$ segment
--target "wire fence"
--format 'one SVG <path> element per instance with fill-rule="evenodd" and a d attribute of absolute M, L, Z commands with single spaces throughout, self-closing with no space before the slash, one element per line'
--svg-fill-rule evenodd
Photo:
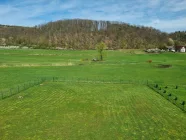
<path fill-rule="evenodd" d="M 34 86 L 38 85 L 42 83 L 47 79 L 44 78 L 40 78 L 42 79 L 39 79 L 31 81 L 21 84 L 14 86 L 10 88 L 5 89 L 0 91 L 0 99 L 4 99 L 12 96 L 28 89 Z"/>
<path fill-rule="evenodd" d="M 185 103 L 185 101 L 184 101 L 178 97 L 176 95 L 169 92 L 167 92 L 167 90 L 161 87 L 157 84 L 147 84 L 147 86 L 162 96 L 176 106 L 185 112 L 186 112 Z"/>
<path fill-rule="evenodd" d="M 115 84 L 132 84 L 147 85 L 150 81 L 150 83 L 153 81 L 143 80 L 131 80 L 115 79 L 106 79 L 102 78 L 104 79 L 98 78 L 87 78 L 83 77 L 85 78 L 75 77 L 68 78 L 66 77 L 49 77 L 45 79 L 55 82 L 71 82 L 86 83 L 106 83 L 110 84 L 108 83 Z"/>
<path fill-rule="evenodd" d="M 164 82 L 160 81 L 154 81 L 156 82 L 149 80 L 132 80 L 114 79 L 108 79 L 102 78 L 104 79 L 98 78 L 92 78 L 68 77 L 42 77 L 35 80 L 31 81 L 15 86 L 14 87 L 3 90 L 0 91 L 0 99 L 4 99 L 14 95 L 21 92 L 22 91 L 26 90 L 31 87 L 38 85 L 44 82 L 44 81 L 61 82 L 68 82 L 87 83 L 92 83 L 114 84 L 130 84 L 143 85 L 147 86 L 159 94 L 172 103 L 178 107 L 185 112 L 186 112 L 185 105 L 185 101 L 182 100 L 173 94 L 169 93 L 164 89 L 159 86 L 160 85 L 164 84 Z M 159 84 L 154 84 L 157 83 Z"/>
<path fill-rule="evenodd" d="M 73 77 L 69 78 L 63 77 L 51 77 L 53 78 L 49 80 L 52 80 L 54 82 L 70 82 L 87 83 L 101 83 L 110 84 L 108 83 L 115 84 L 132 84 L 143 85 L 147 86 L 164 97 L 166 99 L 178 107 L 185 112 L 186 110 L 184 107 L 185 107 L 185 101 L 184 101 L 180 99 L 176 96 L 173 94 L 169 93 L 165 90 L 164 90 L 160 87 L 159 87 L 154 83 L 158 83 L 160 85 L 166 84 L 162 81 L 158 81 L 144 80 L 131 80 L 115 79 L 111 79 L 113 80 L 107 79 L 109 80 L 99 78 L 95 79 L 91 78 L 83 78 Z"/>

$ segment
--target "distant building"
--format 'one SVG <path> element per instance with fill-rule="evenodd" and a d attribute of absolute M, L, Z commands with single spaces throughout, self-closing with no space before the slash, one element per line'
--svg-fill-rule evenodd
<path fill-rule="evenodd" d="M 185 52 L 186 50 L 184 46 L 175 46 L 175 50 L 178 52 Z"/>
<path fill-rule="evenodd" d="M 185 47 L 182 47 L 180 51 L 181 52 L 186 52 L 186 51 Z"/>

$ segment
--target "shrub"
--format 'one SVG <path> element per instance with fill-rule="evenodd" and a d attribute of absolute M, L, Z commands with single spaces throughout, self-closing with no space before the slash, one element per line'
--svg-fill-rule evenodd
<path fill-rule="evenodd" d="M 175 102 L 177 100 L 179 99 L 176 97 L 174 97 Z"/>
<path fill-rule="evenodd" d="M 146 62 L 151 63 L 152 63 L 152 60 L 149 60 Z"/>
<path fill-rule="evenodd" d="M 157 85 L 156 83 L 155 88 L 158 88 L 158 84 Z"/>
<path fill-rule="evenodd" d="M 184 106 L 185 105 L 185 101 L 181 101 L 183 102 L 180 104 Z"/>

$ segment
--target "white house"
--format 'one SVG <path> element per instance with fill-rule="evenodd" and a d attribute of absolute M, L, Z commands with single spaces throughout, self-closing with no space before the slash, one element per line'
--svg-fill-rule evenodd
<path fill-rule="evenodd" d="M 184 48 L 183 46 L 180 50 L 180 52 L 186 52 L 185 46 Z"/>

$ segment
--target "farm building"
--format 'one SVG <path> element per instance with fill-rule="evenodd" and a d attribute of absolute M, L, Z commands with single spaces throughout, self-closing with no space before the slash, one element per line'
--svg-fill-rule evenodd
<path fill-rule="evenodd" d="M 185 47 L 182 47 L 180 51 L 181 52 L 186 52 Z"/>
<path fill-rule="evenodd" d="M 183 46 L 175 46 L 175 50 L 178 52 L 186 52 L 185 47 Z"/>

